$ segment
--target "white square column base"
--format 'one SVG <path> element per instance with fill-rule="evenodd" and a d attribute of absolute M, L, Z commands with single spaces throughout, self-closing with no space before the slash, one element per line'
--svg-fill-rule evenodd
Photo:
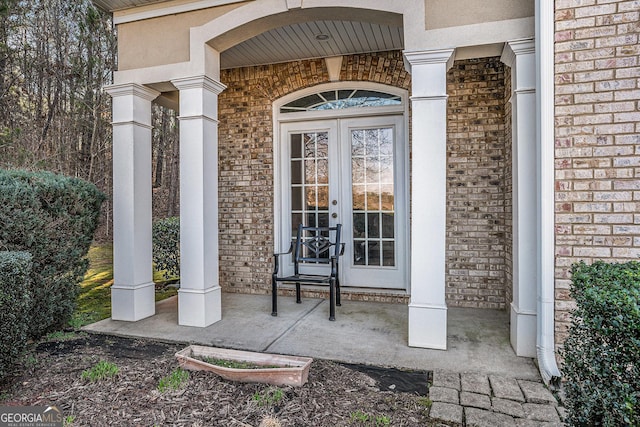
<path fill-rule="evenodd" d="M 111 294 L 112 320 L 136 321 L 155 315 L 155 284 L 152 282 L 134 286 L 113 285 L 111 288 Z"/>
<path fill-rule="evenodd" d="M 536 358 L 537 354 L 536 346 L 537 334 L 537 317 L 535 312 L 523 312 L 518 310 L 518 308 L 511 304 L 510 317 L 510 338 L 511 344 L 517 356 Z"/>
<path fill-rule="evenodd" d="M 447 350 L 447 306 L 434 306 L 410 303 L 408 307 L 409 308 L 408 323 L 408 345 L 412 347 Z"/>
<path fill-rule="evenodd" d="M 204 290 L 181 288 L 178 292 L 178 324 L 184 326 L 205 327 L 222 320 L 221 294 L 221 289 L 218 285 Z"/>

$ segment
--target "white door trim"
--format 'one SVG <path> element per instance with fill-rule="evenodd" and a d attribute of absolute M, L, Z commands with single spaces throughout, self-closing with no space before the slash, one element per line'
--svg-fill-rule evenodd
<path fill-rule="evenodd" d="M 289 248 L 289 243 L 282 240 L 283 233 L 281 217 L 285 202 L 282 190 L 283 169 L 288 164 L 283 162 L 283 150 L 282 143 L 281 124 L 289 122 L 329 119 L 343 119 L 359 117 L 370 117 L 384 115 L 402 115 L 402 134 L 397 145 L 402 148 L 402 153 L 398 152 L 398 158 L 396 162 L 400 176 L 399 180 L 404 192 L 402 201 L 404 210 L 405 240 L 404 244 L 406 248 L 404 266 L 405 272 L 403 281 L 406 292 L 410 291 L 410 265 L 411 261 L 410 246 L 409 215 L 410 210 L 409 189 L 409 115 L 408 90 L 376 83 L 352 81 L 343 81 L 317 85 L 294 92 L 273 102 L 273 171 L 274 203 L 273 220 L 274 252 L 284 252 Z M 366 89 L 389 93 L 400 96 L 401 105 L 394 106 L 359 108 L 353 108 L 341 110 L 334 110 L 280 113 L 281 106 L 301 97 L 315 93 L 339 89 Z"/>

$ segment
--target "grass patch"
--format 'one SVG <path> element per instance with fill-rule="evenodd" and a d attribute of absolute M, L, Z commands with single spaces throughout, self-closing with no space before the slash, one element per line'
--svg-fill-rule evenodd
<path fill-rule="evenodd" d="M 431 399 L 427 397 L 422 397 L 418 399 L 418 404 L 426 409 L 429 409 L 432 405 L 433 403 Z"/>
<path fill-rule="evenodd" d="M 82 372 L 81 378 L 87 380 L 94 382 L 115 377 L 119 372 L 119 368 L 114 363 L 103 361 L 101 361 L 93 367 Z"/>
<path fill-rule="evenodd" d="M 190 373 L 180 368 L 177 368 L 168 375 L 160 379 L 158 386 L 158 390 L 161 392 L 165 392 L 167 390 L 176 390 L 180 388 L 188 381 Z"/>
<path fill-rule="evenodd" d="M 72 318 L 69 323 L 71 327 L 77 328 L 111 317 L 111 297 L 110 288 L 113 283 L 113 247 L 111 243 L 101 245 L 93 245 L 90 249 L 88 255 L 90 266 L 80 286 L 80 290 L 77 301 L 77 307 Z M 167 286 L 156 292 L 156 302 L 177 294 L 177 289 Z M 155 283 L 167 283 L 162 271 L 155 271 L 153 279 Z"/>
<path fill-rule="evenodd" d="M 350 414 L 350 423 L 353 424 L 366 426 L 377 427 L 386 427 L 390 426 L 390 418 L 385 415 L 374 415 L 358 410 Z"/>
<path fill-rule="evenodd" d="M 269 406 L 274 406 L 280 403 L 284 398 L 284 393 L 281 389 L 277 388 L 269 388 L 261 392 L 257 392 L 252 396 L 252 400 L 257 403 L 261 407 Z"/>

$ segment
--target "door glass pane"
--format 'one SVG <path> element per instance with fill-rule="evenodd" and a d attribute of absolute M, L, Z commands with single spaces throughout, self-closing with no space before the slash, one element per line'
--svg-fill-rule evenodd
<path fill-rule="evenodd" d="M 382 256 L 383 266 L 394 266 L 395 260 L 395 246 L 393 241 L 383 241 L 383 254 Z"/>
<path fill-rule="evenodd" d="M 352 191 L 354 265 L 365 266 L 387 266 L 392 267 L 396 265 L 395 254 L 394 178 L 393 157 L 393 128 L 351 129 Z"/>
<path fill-rule="evenodd" d="M 391 213 L 382 213 L 382 238 L 394 239 L 394 215 L 391 211 Z"/>
<path fill-rule="evenodd" d="M 380 237 L 380 226 L 379 213 L 373 213 L 369 212 L 367 215 L 367 231 L 368 237 L 372 238 L 376 238 Z"/>
<path fill-rule="evenodd" d="M 290 135 L 291 153 L 290 163 L 291 175 L 291 217 L 292 239 L 296 236 L 297 228 L 300 223 L 306 226 L 329 226 L 329 207 L 328 144 L 328 132 L 303 132 Z"/>
<path fill-rule="evenodd" d="M 299 186 L 292 186 L 291 191 L 291 204 L 292 210 L 297 211 L 301 211 L 302 209 L 302 198 L 301 194 L 302 188 Z"/>
<path fill-rule="evenodd" d="M 354 265 L 361 266 L 366 265 L 366 248 L 365 250 L 366 241 L 357 239 L 354 239 Z"/>
<path fill-rule="evenodd" d="M 366 205 L 367 211 L 380 211 L 381 207 L 380 200 L 380 195 L 379 186 L 376 184 L 367 184 Z"/>
<path fill-rule="evenodd" d="M 301 161 L 299 160 L 292 160 L 291 163 L 291 184 L 298 184 L 296 185 L 302 184 L 302 168 Z"/>
<path fill-rule="evenodd" d="M 317 172 L 317 180 L 318 184 L 328 184 L 328 160 L 326 159 L 318 159 L 317 162 L 316 166 Z"/>
<path fill-rule="evenodd" d="M 316 158 L 320 159 L 324 158 L 324 159 L 328 158 L 328 132 L 323 132 L 321 133 L 317 133 L 315 153 L 314 153 Z"/>
<path fill-rule="evenodd" d="M 352 186 L 352 195 L 353 203 L 352 207 L 354 211 L 365 211 L 365 186 L 356 184 Z"/>
<path fill-rule="evenodd" d="M 366 225 L 366 214 L 362 213 L 354 213 L 353 218 L 353 234 L 354 238 L 362 238 L 366 237 L 366 231 L 365 233 Z"/>
<path fill-rule="evenodd" d="M 317 186 L 317 208 L 321 211 L 328 211 L 329 207 L 329 187 L 326 185 L 322 186 Z"/>
<path fill-rule="evenodd" d="M 367 265 L 372 266 L 380 266 L 380 242 L 376 240 L 369 240 L 368 242 Z"/>
<path fill-rule="evenodd" d="M 294 159 L 298 159 L 302 157 L 302 139 L 300 134 L 295 134 L 291 135 L 291 158 Z"/>

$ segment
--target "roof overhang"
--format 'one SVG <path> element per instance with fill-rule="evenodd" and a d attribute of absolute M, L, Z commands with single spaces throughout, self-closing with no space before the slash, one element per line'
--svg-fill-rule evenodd
<path fill-rule="evenodd" d="M 252 0 L 195 0 L 191 1 L 179 0 L 92 0 L 93 4 L 97 7 L 103 10 L 114 14 L 114 23 L 118 24 L 173 14 L 186 12 L 220 6 Z"/>

